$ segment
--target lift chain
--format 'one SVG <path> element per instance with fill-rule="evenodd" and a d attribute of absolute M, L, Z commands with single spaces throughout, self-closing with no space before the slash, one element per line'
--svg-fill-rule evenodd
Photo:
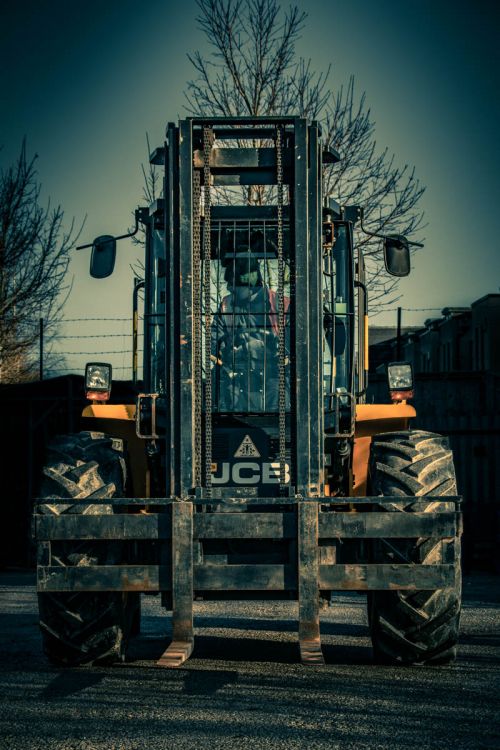
<path fill-rule="evenodd" d="M 193 223 L 192 227 L 193 245 L 193 275 L 192 279 L 193 309 L 193 324 L 192 328 L 193 344 L 193 376 L 194 412 L 194 485 L 200 488 L 202 476 L 202 355 L 201 320 L 201 212 L 200 208 L 201 192 L 200 170 L 193 168 Z"/>
<path fill-rule="evenodd" d="M 283 132 L 282 126 L 278 126 L 276 132 L 277 194 L 277 217 L 278 221 L 277 232 L 278 278 L 278 348 L 279 373 L 278 392 L 279 424 L 279 451 L 280 485 L 282 490 L 286 482 L 286 389 L 285 364 L 285 303 L 284 294 L 285 272 L 285 264 L 283 252 L 283 164 L 282 160 Z"/>
<path fill-rule="evenodd" d="M 212 128 L 204 125 L 203 132 L 203 164 L 204 186 L 204 220 L 203 243 L 203 290 L 205 334 L 204 364 L 205 378 L 205 490 L 207 497 L 211 497 L 212 471 L 212 388 L 211 365 L 211 338 L 212 334 L 211 305 L 211 286 L 210 282 L 211 260 L 211 206 L 210 183 L 210 157 L 214 138 Z"/>

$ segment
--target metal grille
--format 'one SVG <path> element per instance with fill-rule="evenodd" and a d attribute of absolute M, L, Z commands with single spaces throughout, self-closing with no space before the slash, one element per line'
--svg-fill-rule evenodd
<path fill-rule="evenodd" d="M 211 278 L 212 306 L 212 360 L 214 364 L 212 402 L 214 412 L 252 413 L 257 414 L 268 413 L 279 414 L 279 405 L 278 260 L 277 256 L 278 234 L 277 218 L 270 220 L 252 220 L 212 221 L 212 248 L 213 254 Z M 285 368 L 285 409 L 290 407 L 288 363 Z M 287 362 L 289 329 L 284 312 L 284 334 L 285 362 Z M 247 272 L 251 268 L 255 277 L 242 282 L 237 270 Z M 287 226 L 283 224 L 283 254 L 285 255 Z M 285 257 L 285 295 L 287 290 Z M 288 299 L 284 296 L 285 311 Z"/>

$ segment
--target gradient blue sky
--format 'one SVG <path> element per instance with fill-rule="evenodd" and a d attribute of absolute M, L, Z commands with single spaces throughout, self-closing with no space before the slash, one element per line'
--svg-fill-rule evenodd
<path fill-rule="evenodd" d="M 332 87 L 338 86 L 354 74 L 359 93 L 364 90 L 376 124 L 377 144 L 394 152 L 399 163 L 415 164 L 418 178 L 428 187 L 422 203 L 426 214 L 425 249 L 416 256 L 412 275 L 400 283 L 403 308 L 467 305 L 485 294 L 500 291 L 500 250 L 498 237 L 500 152 L 497 141 L 500 130 L 500 3 L 483 0 L 471 4 L 458 0 L 351 0 L 347 3 L 311 0 L 297 3 L 310 16 L 297 49 L 319 70 L 333 64 Z M 179 3 L 157 0 L 60 1 L 5 0 L 0 10 L 0 142 L 2 166 L 14 159 L 25 134 L 30 152 L 39 154 L 38 169 L 45 196 L 62 204 L 68 219 L 86 220 L 83 237 L 89 240 L 101 233 L 122 233 L 130 222 L 130 211 L 141 201 L 142 181 L 140 165 L 146 158 L 145 133 L 149 132 L 152 146 L 162 143 L 166 122 L 184 115 L 182 91 L 193 72 L 185 52 L 207 47 L 195 24 L 196 8 L 194 0 Z M 129 264 L 136 258 L 136 250 L 126 242 L 120 243 L 116 273 L 110 280 L 91 280 L 88 275 L 88 252 L 75 253 L 71 266 L 74 284 L 65 312 L 67 318 L 129 316 L 131 301 L 132 275 Z M 109 323 L 109 332 L 123 334 L 123 338 L 65 341 L 63 351 L 129 349 L 128 322 Z M 420 324 L 433 313 L 404 311 L 403 324 Z M 69 323 L 62 333 L 93 334 L 91 323 Z M 109 357 L 115 366 L 127 366 L 129 355 Z M 378 316 L 376 324 L 387 324 L 395 320 L 396 313 Z M 90 357 L 68 357 L 70 366 Z"/>

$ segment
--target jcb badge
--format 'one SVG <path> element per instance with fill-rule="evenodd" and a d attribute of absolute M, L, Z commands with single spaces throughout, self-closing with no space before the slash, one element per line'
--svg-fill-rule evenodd
<path fill-rule="evenodd" d="M 279 484 L 280 478 L 280 466 L 279 462 L 263 462 L 262 464 L 251 461 L 243 461 L 234 463 L 224 462 L 216 465 L 215 470 L 212 474 L 212 485 L 222 485 L 231 482 L 237 485 L 274 484 Z M 285 483 L 290 483 L 289 465 L 285 463 Z"/>
<path fill-rule="evenodd" d="M 234 455 L 234 457 L 239 458 L 244 458 L 242 457 L 251 458 L 256 458 L 260 457 L 260 454 L 254 443 L 248 434 L 246 434 L 242 442 L 237 450 Z"/>

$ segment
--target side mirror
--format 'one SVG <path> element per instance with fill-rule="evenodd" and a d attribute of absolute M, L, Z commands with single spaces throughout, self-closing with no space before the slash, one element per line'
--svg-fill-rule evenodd
<path fill-rule="evenodd" d="M 384 238 L 384 256 L 385 268 L 390 275 L 401 277 L 407 276 L 410 272 L 410 253 L 408 240 L 402 235 L 391 235 Z"/>
<path fill-rule="evenodd" d="M 111 275 L 114 269 L 116 254 L 116 238 L 110 235 L 104 235 L 96 238 L 92 245 L 92 251 L 90 265 L 90 275 L 94 278 L 105 278 Z"/>

